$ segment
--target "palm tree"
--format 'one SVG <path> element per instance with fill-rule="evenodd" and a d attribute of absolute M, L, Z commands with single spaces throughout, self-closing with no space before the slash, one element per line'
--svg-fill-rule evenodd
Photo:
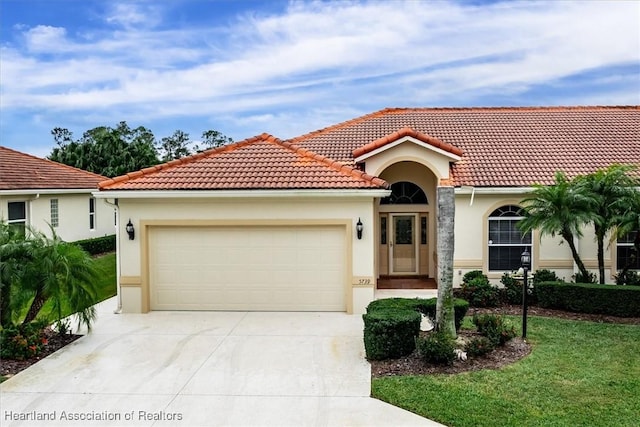
<path fill-rule="evenodd" d="M 627 209 L 633 202 L 633 196 L 636 191 L 634 187 L 640 184 L 627 173 L 633 169 L 629 166 L 613 165 L 605 169 L 602 169 L 590 174 L 576 178 L 575 183 L 579 192 L 591 195 L 588 210 L 591 214 L 597 243 L 597 253 L 600 285 L 605 283 L 604 253 L 604 242 L 606 235 L 616 227 L 616 222 Z"/>
<path fill-rule="evenodd" d="M 589 273 L 581 259 L 574 242 L 574 238 L 582 236 L 582 227 L 592 221 L 588 207 L 593 205 L 594 201 L 590 194 L 585 193 L 570 180 L 566 176 L 563 172 L 555 172 L 555 184 L 550 186 L 535 185 L 533 191 L 529 196 L 522 200 L 524 218 L 517 224 L 521 231 L 528 232 L 534 229 L 540 230 L 541 237 L 546 234 L 553 236 L 560 235 L 569 246 L 575 263 L 583 277 L 589 277 Z"/>
<path fill-rule="evenodd" d="M 20 324 L 24 325 L 35 320 L 46 302 L 51 302 L 53 317 L 46 320 L 53 322 L 62 319 L 65 308 L 77 314 L 79 324 L 84 324 L 89 330 L 96 317 L 94 305 L 97 293 L 96 284 L 96 271 L 90 256 L 77 245 L 63 241 L 52 231 L 53 237 L 49 238 L 44 233 L 28 230 L 27 236 L 23 236 L 21 240 L 10 240 L 2 235 L 4 240 L 0 242 L 0 255 L 11 255 L 11 259 L 3 257 L 0 264 L 2 277 L 2 326 L 12 324 L 23 310 L 28 307 L 26 315 Z M 9 312 L 4 312 L 5 307 Z"/>

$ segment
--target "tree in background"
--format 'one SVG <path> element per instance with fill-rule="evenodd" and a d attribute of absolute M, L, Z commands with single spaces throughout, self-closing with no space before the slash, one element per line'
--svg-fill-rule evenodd
<path fill-rule="evenodd" d="M 202 148 L 189 140 L 189 134 L 177 129 L 171 136 L 156 141 L 154 134 L 148 129 L 142 126 L 133 129 L 123 120 L 114 128 L 104 126 L 96 127 L 85 132 L 80 140 L 74 140 L 72 133 L 66 128 L 54 128 L 51 132 L 57 146 L 49 156 L 49 159 L 61 163 L 109 177 L 117 176 L 182 157 L 210 148 L 217 147 L 233 142 L 232 139 L 215 130 L 209 130 L 202 133 Z"/>
<path fill-rule="evenodd" d="M 208 130 L 202 133 L 202 140 L 203 146 L 202 150 L 212 148 L 217 148 L 229 144 L 233 143 L 233 139 L 224 135 L 218 131 L 212 130 Z M 196 146 L 196 151 L 201 151 L 200 147 Z"/>
<path fill-rule="evenodd" d="M 156 145 L 158 151 L 162 162 L 166 162 L 192 154 L 191 150 L 189 148 L 190 143 L 189 134 L 177 129 L 171 136 L 162 138 Z"/>
<path fill-rule="evenodd" d="M 151 131 L 141 126 L 134 129 L 130 128 L 123 120 L 114 128 L 103 126 L 86 131 L 80 140 L 74 140 L 71 132 L 64 128 L 55 128 L 51 132 L 58 147 L 54 148 L 48 159 L 109 177 L 113 177 L 154 165 L 159 163 L 157 153 L 154 146 L 155 137 Z"/>

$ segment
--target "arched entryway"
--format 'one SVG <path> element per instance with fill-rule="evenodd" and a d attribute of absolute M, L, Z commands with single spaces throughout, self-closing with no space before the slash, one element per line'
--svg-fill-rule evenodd
<path fill-rule="evenodd" d="M 379 231 L 377 257 L 379 278 L 409 277 L 426 278 L 435 276 L 433 257 L 435 248 L 435 217 L 433 213 L 437 180 L 432 171 L 425 166 L 411 161 L 403 161 L 391 165 L 381 173 L 380 177 L 391 184 L 391 195 L 380 200 L 378 208 Z"/>

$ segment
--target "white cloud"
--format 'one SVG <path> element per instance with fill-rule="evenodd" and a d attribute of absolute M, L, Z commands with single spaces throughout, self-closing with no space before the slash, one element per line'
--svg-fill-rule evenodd
<path fill-rule="evenodd" d="M 170 16 L 163 17 L 162 3 L 115 3 L 103 18 L 110 26 L 74 33 L 69 29 L 44 25 L 21 29 L 25 44 L 3 44 L 0 107 L 14 111 L 81 112 L 83 117 L 114 117 L 118 120 L 140 118 L 152 119 L 188 116 L 215 116 L 236 117 L 235 125 L 248 127 L 278 123 L 284 135 L 295 129 L 305 131 L 350 117 L 341 114 L 358 114 L 387 106 L 460 104 L 483 96 L 525 93 L 534 86 L 559 85 L 570 76 L 619 65 L 640 63 L 639 2 L 512 2 L 474 5 L 465 3 L 400 1 L 392 2 L 292 2 L 284 13 L 242 14 L 224 26 L 173 26 Z M 640 100 L 617 88 L 611 95 L 612 102 Z M 620 83 L 632 87 L 639 83 L 638 77 L 616 76 Z"/>

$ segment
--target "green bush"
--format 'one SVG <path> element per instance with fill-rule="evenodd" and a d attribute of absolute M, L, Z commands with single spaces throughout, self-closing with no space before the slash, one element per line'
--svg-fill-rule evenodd
<path fill-rule="evenodd" d="M 387 298 L 378 300 L 371 302 L 366 309 L 367 313 L 380 310 L 404 310 L 417 311 L 435 320 L 436 312 L 437 298 L 423 299 L 425 298 Z M 454 305 L 455 327 L 458 331 L 469 308 L 469 304 L 466 300 L 458 298 L 454 298 Z"/>
<path fill-rule="evenodd" d="M 25 360 L 37 356 L 47 344 L 47 339 L 44 330 L 46 323 L 39 321 L 35 321 L 24 325 L 16 325 L 5 328 L 0 331 L 0 357 L 10 359 Z"/>
<path fill-rule="evenodd" d="M 560 281 L 555 272 L 551 271 L 547 269 L 540 269 L 535 271 L 533 278 L 533 284 L 535 285 L 542 282 L 556 282 Z"/>
<path fill-rule="evenodd" d="M 110 235 L 108 236 L 100 237 L 91 239 L 81 240 L 74 242 L 76 244 L 87 252 L 92 255 L 96 255 L 110 252 L 114 252 L 116 249 L 116 235 Z"/>
<path fill-rule="evenodd" d="M 481 315 L 475 314 L 473 318 L 473 322 L 476 326 L 479 333 L 488 338 L 491 343 L 495 346 L 499 346 L 503 345 L 508 341 L 515 337 L 517 333 L 515 327 L 507 322 L 502 316 L 491 314 L 483 314 Z"/>
<path fill-rule="evenodd" d="M 640 317 L 640 286 L 622 286 L 576 283 L 542 282 L 537 287 L 538 304 L 542 307 L 584 313 L 610 315 L 622 317 Z"/>
<path fill-rule="evenodd" d="M 500 290 L 491 284 L 486 276 L 472 278 L 469 282 L 463 282 L 460 293 L 461 297 L 469 302 L 470 306 L 475 307 L 494 307 L 500 305 Z"/>
<path fill-rule="evenodd" d="M 368 312 L 363 315 L 364 325 L 364 341 L 366 356 L 368 360 L 380 360 L 401 357 L 412 353 L 415 348 L 415 340 L 419 333 L 421 320 L 421 316 L 419 312 L 415 310 L 391 309 L 387 310 L 376 310 Z"/>
<path fill-rule="evenodd" d="M 503 291 L 504 299 L 507 303 L 512 304 L 518 304 L 522 302 L 522 282 L 519 281 L 513 278 L 510 273 L 504 273 L 500 281 L 504 287 Z"/>
<path fill-rule="evenodd" d="M 456 358 L 455 349 L 455 341 L 450 338 L 443 332 L 435 332 L 428 335 L 424 338 L 420 337 L 416 339 L 416 346 L 421 357 L 428 363 L 451 365 Z"/>
<path fill-rule="evenodd" d="M 463 283 L 468 283 L 472 280 L 481 277 L 479 278 L 484 278 L 488 280 L 486 275 L 480 270 L 473 270 L 464 274 L 463 279 Z"/>
<path fill-rule="evenodd" d="M 615 276 L 615 281 L 617 285 L 621 285 L 640 286 L 640 273 L 632 270 L 627 270 L 623 275 L 622 272 Z"/>
<path fill-rule="evenodd" d="M 574 283 L 593 284 L 597 283 L 597 279 L 596 274 L 595 274 L 591 272 L 587 272 L 587 277 L 582 274 L 578 272 L 572 276 L 573 280 Z"/>
<path fill-rule="evenodd" d="M 468 341 L 465 346 L 465 350 L 468 356 L 472 357 L 476 357 L 484 355 L 494 350 L 496 346 L 485 336 L 475 336 Z"/>

